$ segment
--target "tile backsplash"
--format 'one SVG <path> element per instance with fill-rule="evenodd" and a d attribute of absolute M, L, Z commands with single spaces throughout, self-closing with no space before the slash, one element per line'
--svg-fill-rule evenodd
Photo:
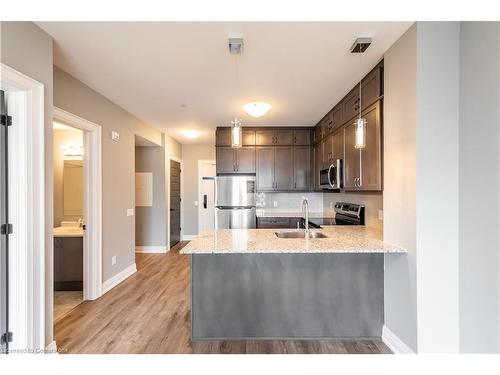
<path fill-rule="evenodd" d="M 306 197 L 309 202 L 310 212 L 319 213 L 323 212 L 323 193 L 314 193 L 306 192 L 308 193 L 301 192 L 303 193 L 257 193 L 256 198 L 256 204 L 257 208 L 263 209 L 266 211 L 289 212 L 300 212 L 301 210 L 302 197 Z"/>

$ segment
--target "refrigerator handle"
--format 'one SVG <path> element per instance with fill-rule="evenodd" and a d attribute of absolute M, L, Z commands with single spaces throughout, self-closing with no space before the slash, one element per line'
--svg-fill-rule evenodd
<path fill-rule="evenodd" d="M 206 193 L 203 197 L 203 205 L 204 209 L 207 209 L 207 197 Z"/>

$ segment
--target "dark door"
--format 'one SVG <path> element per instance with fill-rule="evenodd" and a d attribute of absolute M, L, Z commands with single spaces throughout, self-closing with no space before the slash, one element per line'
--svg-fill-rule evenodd
<path fill-rule="evenodd" d="M 217 159 L 216 167 L 216 171 L 219 175 L 219 173 L 236 173 L 236 165 L 234 151 L 235 149 L 231 147 L 216 147 L 216 161 Z"/>
<path fill-rule="evenodd" d="M 366 129 L 366 147 L 361 150 L 361 169 L 360 190 L 382 190 L 382 171 L 381 148 L 381 138 L 379 101 L 366 110 L 363 114 L 363 117 L 367 120 Z"/>
<path fill-rule="evenodd" d="M 0 90 L 0 113 L 1 117 L 0 134 L 0 222 L 1 226 L 0 245 L 0 341 L 0 353 L 8 353 L 8 346 L 9 338 L 8 333 L 9 329 L 8 304 L 9 300 L 8 291 L 8 262 L 9 240 L 9 231 L 8 195 L 8 126 L 10 119 L 7 114 L 6 94 Z"/>
<path fill-rule="evenodd" d="M 269 146 L 274 144 L 275 142 L 275 131 L 273 130 L 257 130 L 256 133 L 256 145 L 261 146 Z"/>
<path fill-rule="evenodd" d="M 345 148 L 344 153 L 344 177 L 345 175 L 344 186 L 345 190 L 358 190 L 357 184 L 358 186 L 357 180 L 360 176 L 360 150 L 354 147 L 355 143 L 355 129 L 354 124 L 348 124 L 345 126 L 344 139 Z"/>
<path fill-rule="evenodd" d="M 293 146 L 276 146 L 275 149 L 275 168 L 274 172 L 275 188 L 278 190 L 293 190 Z"/>
<path fill-rule="evenodd" d="M 309 190 L 310 188 L 311 175 L 310 148 L 309 146 L 294 146 L 294 184 L 293 188 L 296 190 Z"/>
<path fill-rule="evenodd" d="M 257 190 L 263 191 L 268 190 L 272 190 L 275 188 L 274 177 L 274 147 L 256 147 L 256 163 L 257 185 Z"/>
<path fill-rule="evenodd" d="M 310 145 L 311 141 L 311 131 L 307 129 L 303 129 L 305 130 L 294 130 L 294 145 Z"/>
<path fill-rule="evenodd" d="M 181 188 L 180 184 L 181 182 L 180 175 L 181 171 L 180 167 L 180 163 L 172 160 L 170 160 L 170 248 L 176 244 L 180 241 L 180 233 L 181 229 L 180 224 L 180 205 L 181 201 L 180 194 Z"/>
<path fill-rule="evenodd" d="M 242 147 L 236 150 L 236 169 L 237 173 L 255 173 L 255 147 Z"/>

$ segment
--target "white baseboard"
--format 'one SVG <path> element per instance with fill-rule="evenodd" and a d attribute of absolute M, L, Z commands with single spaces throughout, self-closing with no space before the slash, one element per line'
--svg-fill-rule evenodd
<path fill-rule="evenodd" d="M 119 284 L 137 271 L 136 264 L 134 263 L 129 266 L 114 276 L 102 283 L 102 294 L 104 294 Z"/>
<path fill-rule="evenodd" d="M 135 248 L 135 252 L 138 253 L 165 253 L 169 250 L 164 246 L 136 246 Z"/>
<path fill-rule="evenodd" d="M 46 345 L 45 352 L 47 354 L 58 354 L 56 342 L 54 339 L 47 347 Z"/>
<path fill-rule="evenodd" d="M 384 324 L 382 334 L 382 339 L 385 344 L 390 348 L 393 353 L 398 354 L 414 354 L 414 351 L 409 347 L 395 334 L 386 326 Z"/>
<path fill-rule="evenodd" d="M 182 235 L 182 241 L 189 241 L 194 239 L 198 236 L 196 235 Z"/>

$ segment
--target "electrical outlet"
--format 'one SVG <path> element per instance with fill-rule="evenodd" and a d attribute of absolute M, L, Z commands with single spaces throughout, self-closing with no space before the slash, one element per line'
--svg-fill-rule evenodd
<path fill-rule="evenodd" d="M 111 260 L 111 264 L 113 267 L 116 263 L 116 255 L 114 255 L 115 256 L 112 256 Z"/>
<path fill-rule="evenodd" d="M 111 138 L 112 140 L 118 142 L 120 138 L 120 134 L 118 132 L 114 131 L 112 131 L 111 134 Z"/>
<path fill-rule="evenodd" d="M 273 201 L 273 207 L 278 207 L 278 202 L 277 201 Z"/>
<path fill-rule="evenodd" d="M 198 206 L 198 201 L 194 201 L 194 206 Z"/>
<path fill-rule="evenodd" d="M 383 220 L 383 210 L 379 210 L 378 213 L 378 218 L 379 220 Z"/>
<path fill-rule="evenodd" d="M 130 208 L 128 209 L 127 210 L 127 215 L 128 217 L 133 216 L 134 216 L 134 208 Z"/>

